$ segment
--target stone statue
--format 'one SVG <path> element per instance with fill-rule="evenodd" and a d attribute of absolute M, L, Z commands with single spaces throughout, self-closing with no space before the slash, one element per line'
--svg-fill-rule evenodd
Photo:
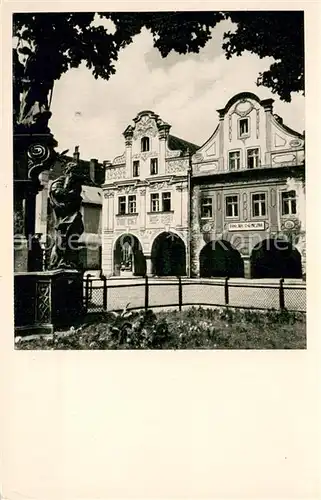
<path fill-rule="evenodd" d="M 55 214 L 56 219 L 55 234 L 55 239 L 51 254 L 49 269 L 76 269 L 80 267 L 78 261 L 78 241 L 80 236 L 84 231 L 84 227 L 80 208 L 82 200 L 81 194 L 82 186 L 82 177 L 78 169 L 78 164 L 70 161 L 66 166 L 65 173 L 52 182 L 49 193 L 50 202 Z"/>

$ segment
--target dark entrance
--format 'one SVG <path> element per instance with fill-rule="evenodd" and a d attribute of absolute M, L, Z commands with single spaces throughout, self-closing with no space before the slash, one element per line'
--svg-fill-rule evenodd
<path fill-rule="evenodd" d="M 123 272 L 131 273 L 135 276 L 144 276 L 146 273 L 146 262 L 141 245 L 137 237 L 131 234 L 124 234 L 117 239 L 114 250 L 114 273 L 117 277 Z"/>
<path fill-rule="evenodd" d="M 251 276 L 254 278 L 302 278 L 301 255 L 288 241 L 269 239 L 257 244 L 252 251 L 251 258 Z"/>
<path fill-rule="evenodd" d="M 200 257 L 200 277 L 244 277 L 244 265 L 243 260 L 240 254 L 228 241 L 221 240 L 219 241 L 211 241 L 201 250 Z"/>
<path fill-rule="evenodd" d="M 170 232 L 164 232 L 157 236 L 153 243 L 151 256 L 152 258 L 153 274 L 160 276 L 177 276 L 186 275 L 186 254 L 185 245 L 181 238 L 175 234 Z"/>

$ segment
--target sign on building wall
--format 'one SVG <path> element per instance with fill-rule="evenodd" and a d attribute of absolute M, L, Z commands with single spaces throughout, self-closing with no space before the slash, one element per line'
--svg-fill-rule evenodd
<path fill-rule="evenodd" d="M 231 231 L 235 231 L 242 230 L 240 231 L 253 230 L 263 230 L 265 229 L 265 225 L 264 221 L 257 221 L 259 222 L 254 222 L 234 223 L 229 223 L 228 228 Z"/>

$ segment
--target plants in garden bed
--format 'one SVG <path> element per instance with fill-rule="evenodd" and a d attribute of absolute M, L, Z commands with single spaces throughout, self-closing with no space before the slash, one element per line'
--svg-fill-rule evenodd
<path fill-rule="evenodd" d="M 183 311 L 164 311 L 156 314 L 151 311 L 128 312 L 127 307 L 121 312 L 101 313 L 87 318 L 85 324 L 72 326 L 67 332 L 57 332 L 48 338 L 34 338 L 30 340 L 19 339 L 16 343 L 16 348 L 21 349 L 69 350 L 78 349 L 85 350 L 92 349 L 301 349 L 306 347 L 305 314 L 285 311 L 265 311 L 241 310 L 228 308 L 208 309 L 200 307 L 193 307 Z"/>

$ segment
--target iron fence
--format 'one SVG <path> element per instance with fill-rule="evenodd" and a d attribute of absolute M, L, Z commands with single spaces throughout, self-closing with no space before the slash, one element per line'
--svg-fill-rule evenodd
<path fill-rule="evenodd" d="M 284 284 L 283 278 L 275 283 L 251 283 L 231 282 L 230 278 L 205 280 L 200 279 L 174 278 L 164 280 L 146 277 L 142 278 L 126 278 L 126 282 L 122 283 L 118 280 L 104 277 L 96 278 L 88 275 L 84 280 L 84 305 L 87 312 L 96 312 L 127 309 L 151 309 L 176 307 L 180 310 L 186 306 L 200 306 L 219 307 L 229 306 L 235 308 L 264 310 L 275 309 L 302 312 L 306 312 L 306 289 L 305 284 Z"/>

